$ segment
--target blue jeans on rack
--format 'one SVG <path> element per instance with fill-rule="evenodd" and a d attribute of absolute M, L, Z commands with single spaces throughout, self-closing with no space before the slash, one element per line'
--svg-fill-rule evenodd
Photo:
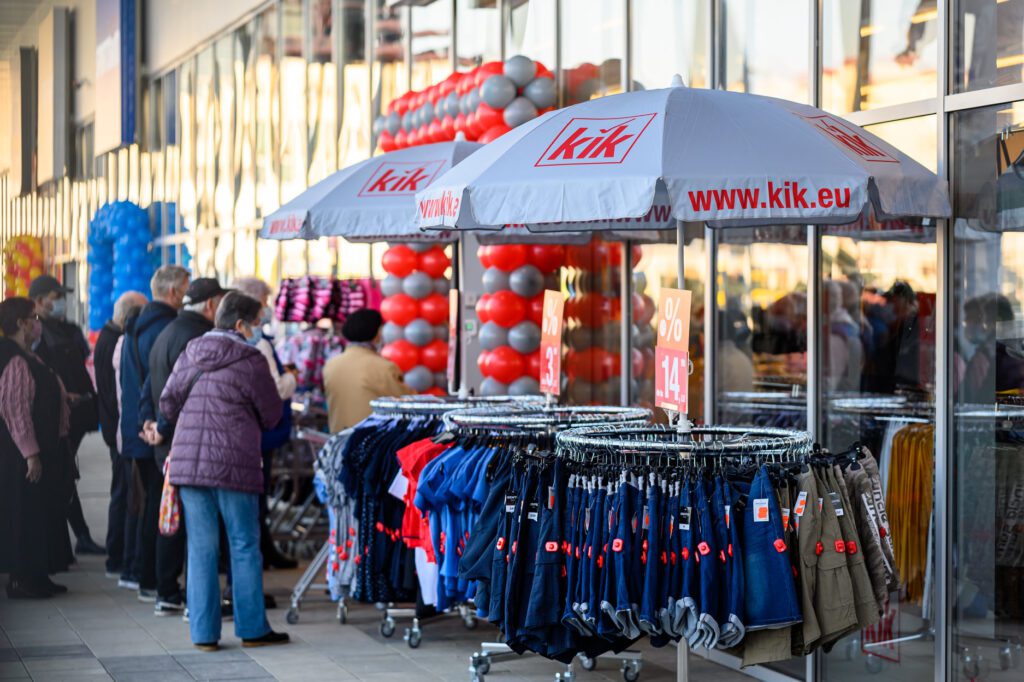
<path fill-rule="evenodd" d="M 189 611 L 191 639 L 195 643 L 209 643 L 219 641 L 221 633 L 221 595 L 218 571 L 220 539 L 218 518 L 223 518 L 230 549 L 235 635 L 241 639 L 260 638 L 271 630 L 265 613 L 259 521 L 258 494 L 205 487 L 181 486 L 179 490 L 184 510 L 188 548 L 187 600 Z"/>

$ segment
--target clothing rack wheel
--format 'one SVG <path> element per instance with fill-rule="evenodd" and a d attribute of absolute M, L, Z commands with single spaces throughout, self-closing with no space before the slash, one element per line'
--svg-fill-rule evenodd
<path fill-rule="evenodd" d="M 291 625 L 298 623 L 300 615 L 302 601 L 311 588 L 327 588 L 327 584 L 316 584 L 314 581 L 317 575 L 325 566 L 331 550 L 330 542 L 324 542 L 321 548 L 305 570 L 293 589 L 290 600 L 290 607 L 286 615 L 286 622 Z"/>
<path fill-rule="evenodd" d="M 398 607 L 390 604 L 382 606 L 382 620 L 378 630 L 384 638 L 391 638 L 397 630 L 397 619 L 410 619 L 410 626 L 404 630 L 403 639 L 409 647 L 414 649 L 419 647 L 422 641 L 423 632 L 420 619 L 417 615 L 416 609 Z M 464 627 L 468 630 L 476 629 L 478 621 L 469 605 L 461 604 L 447 612 L 441 612 L 429 617 L 426 621 L 432 621 L 436 619 L 457 617 L 462 619 Z"/>

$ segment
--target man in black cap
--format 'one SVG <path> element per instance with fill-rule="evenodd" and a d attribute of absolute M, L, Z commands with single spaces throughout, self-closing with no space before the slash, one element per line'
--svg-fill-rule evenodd
<path fill-rule="evenodd" d="M 153 446 L 158 471 L 163 471 L 164 462 L 168 456 L 174 428 L 164 420 L 157 410 L 161 394 L 178 358 L 190 341 L 212 330 L 217 309 L 226 292 L 214 278 L 198 278 L 191 281 L 183 299 L 183 307 L 174 319 L 158 335 L 149 354 L 149 373 L 143 388 L 140 407 L 140 419 L 144 421 L 144 431 Z M 158 535 L 156 545 L 157 598 L 154 613 L 158 615 L 180 615 L 184 608 L 183 592 L 178 581 L 184 566 L 186 542 L 184 524 L 180 524 L 179 532 L 172 536 Z M 164 437 L 158 445 L 153 435 L 157 431 Z"/>
<path fill-rule="evenodd" d="M 29 298 L 33 300 L 42 323 L 42 334 L 35 352 L 60 378 L 69 396 L 71 404 L 69 442 L 72 455 L 76 456 L 81 442 L 86 434 L 98 428 L 98 406 L 94 384 L 85 365 L 91 351 L 82 331 L 77 325 L 66 321 L 66 295 L 74 290 L 60 284 L 57 279 L 49 275 L 41 275 L 30 283 Z M 105 554 L 105 549 L 93 540 L 84 516 L 76 487 L 67 511 L 69 523 L 76 536 L 76 554 Z"/>
<path fill-rule="evenodd" d="M 342 334 L 347 342 L 345 351 L 327 362 L 323 371 L 324 389 L 328 404 L 329 427 L 333 434 L 352 426 L 371 414 L 370 401 L 376 398 L 405 395 L 415 392 L 404 383 L 400 369 L 392 362 L 380 356 L 377 351 L 380 342 L 383 320 L 379 311 L 365 308 L 356 311 L 347 317 L 342 327 Z"/>

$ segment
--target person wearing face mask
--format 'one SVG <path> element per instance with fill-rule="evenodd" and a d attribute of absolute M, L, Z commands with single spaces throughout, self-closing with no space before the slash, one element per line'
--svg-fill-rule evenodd
<path fill-rule="evenodd" d="M 327 361 L 323 371 L 324 390 L 328 405 L 329 428 L 333 434 L 359 423 L 373 412 L 369 402 L 377 398 L 407 395 L 415 392 L 404 383 L 401 371 L 397 365 L 378 354 L 383 320 L 379 311 L 365 308 L 356 311 L 347 317 L 342 327 L 342 334 L 347 342 L 345 352 Z"/>
<path fill-rule="evenodd" d="M 137 527 L 134 562 L 127 572 L 129 579 L 119 582 L 119 586 L 138 590 L 138 600 L 151 603 L 157 600 L 156 551 L 160 500 L 162 491 L 163 476 L 156 463 L 153 447 L 142 438 L 145 420 L 142 416 L 143 397 L 150 393 L 150 353 L 160 333 L 176 318 L 188 289 L 190 277 L 188 270 L 176 265 L 165 265 L 158 269 L 150 280 L 152 299 L 137 316 L 127 321 L 121 343 L 120 366 L 121 408 L 120 432 L 122 456 L 132 461 L 143 487 L 142 514 Z"/>
<path fill-rule="evenodd" d="M 41 336 L 41 325 L 34 302 L 27 298 L 13 296 L 0 304 L 0 481 L 0 572 L 10 576 L 6 589 L 9 598 L 47 598 L 67 591 L 66 587 L 53 583 L 48 575 L 65 570 L 73 560 L 66 518 L 66 505 L 59 503 L 68 499 L 74 481 L 67 439 L 70 423 L 70 408 L 68 396 L 59 377 L 31 350 Z"/>
<path fill-rule="evenodd" d="M 159 401 L 160 414 L 174 428 L 168 476 L 180 492 L 187 534 L 189 623 L 193 644 L 202 651 L 217 651 L 221 632 L 221 598 L 218 571 L 219 549 L 218 517 L 224 521 L 230 552 L 235 632 L 245 648 L 286 643 L 289 635 L 272 631 L 265 615 L 258 506 L 264 483 L 261 454 L 261 432 L 274 426 L 281 418 L 280 399 L 264 356 L 257 348 L 261 303 L 236 291 L 224 296 L 216 314 L 214 330 L 190 342 L 174 367 Z"/>
<path fill-rule="evenodd" d="M 160 432 L 163 441 L 153 447 L 157 470 L 162 472 L 168 455 L 173 429 L 157 412 L 156 406 L 176 362 L 190 342 L 213 329 L 215 315 L 219 304 L 226 292 L 214 278 L 198 278 L 191 281 L 183 299 L 183 306 L 174 319 L 157 336 L 148 357 L 149 375 L 141 397 L 139 418 L 143 421 L 144 440 L 154 443 L 153 433 Z M 153 611 L 157 616 L 182 615 L 185 600 L 179 582 L 184 567 L 185 555 L 185 534 L 183 529 L 171 536 L 158 535 L 156 539 L 156 581 L 157 600 Z"/>
<path fill-rule="evenodd" d="M 71 399 L 71 416 L 69 442 L 72 455 L 76 457 L 81 442 L 86 434 L 98 429 L 99 414 L 95 388 L 86 366 L 91 351 L 82 331 L 78 326 L 65 320 L 67 297 L 73 290 L 60 284 L 57 279 L 49 275 L 41 275 L 30 282 L 29 297 L 34 303 L 42 324 L 41 337 L 33 350 L 61 379 Z M 76 487 L 68 507 L 68 520 L 76 537 L 76 554 L 104 554 L 106 549 L 93 540 L 84 516 Z"/>
<path fill-rule="evenodd" d="M 270 491 L 271 475 L 275 453 L 290 441 L 292 422 L 291 400 L 297 388 L 297 372 L 294 368 L 286 370 L 274 348 L 272 340 L 262 334 L 262 330 L 273 322 L 273 312 L 269 302 L 272 291 L 268 284 L 256 277 L 245 277 L 234 280 L 232 288 L 260 302 L 261 306 L 260 326 L 256 330 L 261 337 L 256 346 L 267 360 L 268 367 L 277 387 L 277 393 L 281 400 L 281 420 L 276 426 L 263 432 L 261 447 L 263 460 L 264 492 L 260 501 L 261 545 L 265 566 L 281 569 L 291 569 L 297 567 L 297 562 L 281 553 L 274 541 L 268 523 L 267 495 Z"/>

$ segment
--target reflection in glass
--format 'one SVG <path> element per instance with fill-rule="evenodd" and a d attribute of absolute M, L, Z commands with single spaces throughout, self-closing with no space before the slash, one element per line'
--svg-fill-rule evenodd
<path fill-rule="evenodd" d="M 215 222 L 218 227 L 232 228 L 235 224 L 234 216 L 235 180 L 234 174 L 233 137 L 235 118 L 234 63 L 232 50 L 233 36 L 229 35 L 218 40 L 215 44 L 215 56 L 214 101 L 212 105 L 216 113 L 215 118 L 216 162 L 211 170 L 214 184 L 214 202 Z"/>
<path fill-rule="evenodd" d="M 752 0 L 725 0 L 722 4 L 725 17 L 719 28 L 721 39 L 724 44 L 725 86 L 729 90 L 773 96 L 799 102 L 808 102 L 810 94 L 809 83 L 809 3 L 804 0 L 779 0 L 769 3 Z"/>
<path fill-rule="evenodd" d="M 258 216 L 264 216 L 274 211 L 280 204 L 280 195 L 278 183 L 279 157 L 277 151 L 277 137 L 279 133 L 279 105 L 277 57 L 277 31 L 276 12 L 271 8 L 256 19 L 256 123 L 256 155 L 255 159 L 256 181 L 256 197 Z"/>
<path fill-rule="evenodd" d="M 936 97 L 938 11 L 935 0 L 825 0 L 822 11 L 822 54 L 823 64 L 822 87 L 822 106 L 827 110 L 844 113 Z"/>
<path fill-rule="evenodd" d="M 213 214 L 215 182 L 214 172 L 217 158 L 217 138 L 216 131 L 218 120 L 216 108 L 215 87 L 214 81 L 215 75 L 213 46 L 199 52 L 196 61 L 196 86 L 195 127 L 196 131 L 195 166 L 197 230 L 201 231 L 211 229 L 216 225 Z"/>
<path fill-rule="evenodd" d="M 718 284 L 716 308 L 717 341 L 715 373 L 718 421 L 727 424 L 751 424 L 801 429 L 806 429 L 807 301 L 807 239 L 804 225 L 722 230 L 718 234 Z"/>
<path fill-rule="evenodd" d="M 633 4 L 632 29 L 632 56 L 633 90 L 668 87 L 674 74 L 679 74 L 687 86 L 705 88 L 708 82 L 707 45 L 708 3 L 697 0 L 649 0 Z"/>
<path fill-rule="evenodd" d="M 561 5 L 562 26 L 560 40 L 563 99 L 565 105 L 587 101 L 593 98 L 623 92 L 622 61 L 625 52 L 624 37 L 624 4 L 616 0 L 562 0 Z"/>
<path fill-rule="evenodd" d="M 935 114 L 919 117 L 866 126 L 865 129 L 897 147 L 903 152 L 933 172 L 937 172 L 937 136 L 936 132 L 937 118 Z"/>
<path fill-rule="evenodd" d="M 342 3 L 335 23 L 340 34 L 341 50 L 339 87 L 341 100 L 339 110 L 340 124 L 338 134 L 338 167 L 342 168 L 364 159 L 370 154 L 370 144 L 371 127 L 369 123 L 370 105 L 370 76 L 366 58 L 366 37 L 365 4 L 368 0 L 347 0 Z"/>
<path fill-rule="evenodd" d="M 523 55 L 540 62 L 550 69 L 555 67 L 555 51 L 557 43 L 555 32 L 556 0 L 527 0 L 519 2 L 513 2 L 506 34 L 506 56 Z"/>
<path fill-rule="evenodd" d="M 1024 0 L 958 0 L 952 3 L 955 21 L 954 40 L 954 89 L 959 92 L 1020 83 L 1024 80 Z"/>
<path fill-rule="evenodd" d="M 235 87 L 235 111 L 233 169 L 235 177 L 234 208 L 236 225 L 247 226 L 255 224 L 257 214 L 255 190 L 256 124 L 256 46 L 254 42 L 254 22 L 241 27 L 234 32 L 235 46 L 234 77 Z"/>
<path fill-rule="evenodd" d="M 934 640 L 929 632 L 934 615 L 934 565 L 932 548 L 934 447 L 937 254 L 934 226 L 901 222 L 883 223 L 866 220 L 851 225 L 822 228 L 823 280 L 821 284 L 821 363 L 824 403 L 823 445 L 834 453 L 844 453 L 859 444 L 869 450 L 877 461 L 891 530 L 895 564 L 900 577 L 899 590 L 891 593 L 879 625 L 853 634 L 840 642 L 824 660 L 828 679 L 861 680 L 867 667 L 878 680 L 930 679 L 933 675 Z"/>
<path fill-rule="evenodd" d="M 451 73 L 452 69 L 450 54 L 451 44 L 451 30 L 452 0 L 436 0 L 429 5 L 412 7 L 412 78 L 411 89 L 422 90 L 441 81 Z"/>
<path fill-rule="evenodd" d="M 954 157 L 955 217 L 954 271 L 958 273 L 954 287 L 954 471 L 955 503 L 954 646 L 971 656 L 971 665 L 956 666 L 957 679 L 1015 680 L 1020 678 L 1021 643 L 1024 637 L 1024 443 L 1024 298 L 1021 293 L 1024 277 L 1024 102 L 954 114 Z"/>
<path fill-rule="evenodd" d="M 333 33 L 332 0 L 312 0 L 308 7 L 310 26 L 309 61 L 307 65 L 307 120 L 308 145 L 310 156 L 307 183 L 311 185 L 324 178 L 336 169 L 337 79 L 333 54 Z"/>
<path fill-rule="evenodd" d="M 457 68 L 461 71 L 470 70 L 485 61 L 500 60 L 500 10 L 497 0 L 457 0 L 457 15 L 456 44 Z"/>
<path fill-rule="evenodd" d="M 282 0 L 282 37 L 284 46 L 280 70 L 281 101 L 280 112 L 280 162 L 281 202 L 286 203 L 307 187 L 307 139 L 306 114 L 307 96 L 306 67 L 303 48 L 304 36 L 302 0 Z"/>
<path fill-rule="evenodd" d="M 375 34 L 373 42 L 374 48 L 374 67 L 372 77 L 371 91 L 373 99 L 373 119 L 386 111 L 391 101 L 410 89 L 406 68 L 405 39 L 405 14 L 408 9 L 383 0 L 370 0 L 377 3 L 378 11 L 374 24 Z"/>

